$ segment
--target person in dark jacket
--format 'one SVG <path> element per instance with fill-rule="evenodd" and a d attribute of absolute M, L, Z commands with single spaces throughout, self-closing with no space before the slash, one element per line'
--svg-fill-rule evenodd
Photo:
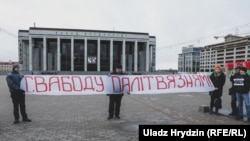
<path fill-rule="evenodd" d="M 20 84 L 23 77 L 19 72 L 19 68 L 20 68 L 18 64 L 14 64 L 12 68 L 12 72 L 9 73 L 6 78 L 7 84 L 8 85 L 12 100 L 14 109 L 14 115 L 15 121 L 12 123 L 15 124 L 19 123 L 19 106 L 20 108 L 21 113 L 23 121 L 24 122 L 31 122 L 30 118 L 29 120 L 26 112 L 25 101 L 25 91 L 21 89 L 20 88 Z"/>
<path fill-rule="evenodd" d="M 123 93 L 121 92 L 118 94 L 107 94 L 108 97 L 109 95 L 109 111 L 108 109 L 109 115 L 107 119 L 109 120 L 113 118 L 113 117 L 115 113 L 115 117 L 118 119 L 120 119 L 120 110 L 121 102 L 123 95 Z M 109 75 L 124 75 L 124 73 L 122 71 L 122 67 L 123 66 L 120 65 L 116 66 L 115 71 L 114 71 Z"/>
<path fill-rule="evenodd" d="M 232 82 L 232 86 L 229 90 L 229 94 L 231 97 L 231 104 L 232 112 L 228 115 L 232 116 L 236 116 L 238 115 L 237 100 L 236 94 L 234 86 L 234 81 L 233 81 L 236 76 L 237 78 L 239 74 L 240 76 L 240 66 L 238 66 L 235 68 L 235 72 L 232 73 L 230 77 L 230 81 Z"/>
<path fill-rule="evenodd" d="M 237 118 L 238 120 L 243 119 L 243 101 L 244 101 L 246 109 L 247 117 L 247 121 L 250 122 L 250 99 L 249 95 L 250 85 L 250 77 L 247 73 L 246 74 L 247 70 L 245 67 L 241 67 L 240 70 L 240 75 L 239 75 L 233 79 L 234 83 L 235 90 L 237 98 L 239 112 Z"/>
<path fill-rule="evenodd" d="M 222 71 L 222 67 L 221 66 L 217 64 L 214 68 L 214 72 L 210 75 L 210 78 L 215 88 L 215 90 L 210 93 L 211 100 L 210 101 L 210 114 L 214 113 L 213 112 L 213 108 L 215 108 L 215 114 L 218 115 L 218 111 L 221 107 L 222 109 L 222 103 L 221 99 L 223 90 L 223 87 L 225 83 L 225 79 L 226 79 L 225 75 Z"/>

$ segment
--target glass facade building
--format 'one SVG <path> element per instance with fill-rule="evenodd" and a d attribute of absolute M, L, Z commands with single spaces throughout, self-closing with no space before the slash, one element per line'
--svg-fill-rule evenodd
<path fill-rule="evenodd" d="M 110 31 L 93 30 L 71 29 L 49 28 L 42 28 L 32 27 L 28 30 L 19 30 L 18 34 L 19 50 L 19 60 L 22 70 L 31 71 L 93 71 L 97 72 L 104 71 L 113 71 L 115 65 L 120 64 L 123 66 L 123 71 L 136 72 L 150 72 L 155 71 L 155 60 L 156 38 L 155 36 L 151 36 L 147 33 L 132 32 Z"/>
<path fill-rule="evenodd" d="M 178 71 L 181 72 L 196 73 L 200 71 L 199 67 L 200 65 L 200 53 L 201 47 L 184 47 L 182 48 L 182 52 L 183 53 L 179 54 L 178 61 Z"/>

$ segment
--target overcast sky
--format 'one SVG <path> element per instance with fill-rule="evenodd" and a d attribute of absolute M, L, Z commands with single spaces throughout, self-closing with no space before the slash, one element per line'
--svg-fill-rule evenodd
<path fill-rule="evenodd" d="M 250 0 L 0 0 L 0 61 L 18 61 L 18 48 L 17 33 L 19 29 L 27 29 L 34 26 L 34 21 L 37 27 L 85 29 L 125 31 L 138 32 L 145 32 L 156 37 L 157 50 L 156 53 L 156 69 L 177 69 L 178 63 L 178 55 L 181 51 L 182 47 L 192 45 L 201 47 L 205 45 L 217 43 L 223 41 L 223 39 L 214 40 L 213 36 L 224 36 L 228 34 L 239 34 L 250 33 Z"/>

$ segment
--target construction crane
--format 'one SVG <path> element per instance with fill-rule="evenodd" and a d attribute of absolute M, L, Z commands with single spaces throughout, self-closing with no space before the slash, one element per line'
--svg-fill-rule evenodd
<path fill-rule="evenodd" d="M 234 36 L 236 36 L 249 35 L 250 33 L 250 32 L 246 32 L 246 33 L 235 34 Z M 214 36 L 214 37 L 216 40 L 220 38 L 225 38 L 227 36 Z M 232 35 L 234 34 L 230 34 L 228 35 Z"/>
<path fill-rule="evenodd" d="M 16 37 L 18 36 L 9 31 L 1 27 L 0 28 L 0 32 L 6 33 L 8 35 L 14 38 L 18 38 Z"/>

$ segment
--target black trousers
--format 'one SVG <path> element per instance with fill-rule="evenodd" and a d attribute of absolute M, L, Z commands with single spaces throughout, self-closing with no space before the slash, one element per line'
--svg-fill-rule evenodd
<path fill-rule="evenodd" d="M 231 96 L 231 103 L 232 113 L 234 114 L 238 114 L 237 101 L 236 93 L 232 93 Z"/>
<path fill-rule="evenodd" d="M 216 107 L 215 103 L 215 99 L 219 99 L 220 101 L 220 106 L 221 104 L 221 96 L 216 94 L 212 94 L 211 96 L 210 94 L 210 99 L 211 97 L 210 102 L 210 112 L 214 111 L 213 110 L 213 108 L 215 108 L 215 112 L 218 112 L 219 108 L 217 107 Z"/>
<path fill-rule="evenodd" d="M 115 116 L 118 117 L 119 117 L 120 111 L 121 102 L 122 98 L 123 95 L 121 94 L 111 94 L 109 97 L 109 117 L 113 117 L 113 116 L 115 112 Z"/>
<path fill-rule="evenodd" d="M 21 116 L 22 114 L 22 119 L 24 120 L 28 118 L 26 113 L 25 98 L 25 94 L 19 93 L 12 93 L 11 96 L 13 104 L 14 110 L 14 116 L 15 120 L 19 120 L 19 108 L 20 106 Z"/>

